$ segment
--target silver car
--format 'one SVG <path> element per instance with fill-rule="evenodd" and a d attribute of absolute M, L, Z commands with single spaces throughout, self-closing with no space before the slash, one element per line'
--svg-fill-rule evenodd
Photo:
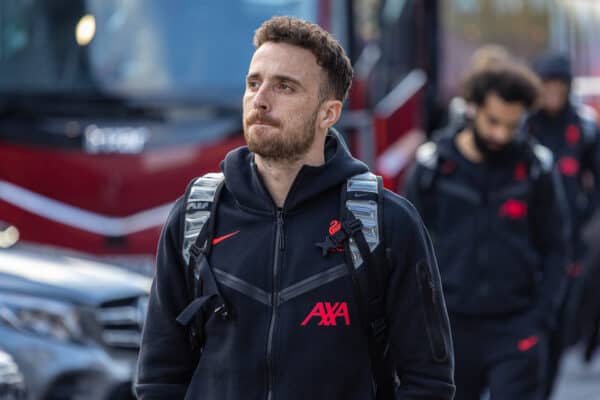
<path fill-rule="evenodd" d="M 9 354 L 1 350 L 0 351 L 0 400 L 22 400 L 26 398 L 24 383 L 24 378 L 17 365 Z"/>
<path fill-rule="evenodd" d="M 151 279 L 118 268 L 57 251 L 40 250 L 22 245 L 0 250 L 0 345 L 11 355 L 22 370 L 29 400 L 85 399 L 134 399 L 131 389 L 141 332 L 146 310 Z"/>

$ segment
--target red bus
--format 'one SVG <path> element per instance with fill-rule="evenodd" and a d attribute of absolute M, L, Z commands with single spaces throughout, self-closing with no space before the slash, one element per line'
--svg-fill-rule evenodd
<path fill-rule="evenodd" d="M 413 129 L 423 126 L 428 74 L 433 77 L 435 39 L 426 23 L 437 17 L 435 1 L 263 0 L 233 0 L 225 2 L 183 0 L 174 4 L 160 0 L 3 0 L 0 5 L 0 191 L 0 220 L 17 227 L 23 240 L 78 250 L 150 271 L 160 229 L 171 206 L 193 177 L 218 169 L 219 162 L 230 149 L 243 144 L 240 110 L 246 70 L 253 51 L 251 40 L 254 30 L 272 15 L 291 15 L 318 22 L 341 40 L 355 64 L 356 77 L 345 115 L 338 127 L 349 142 L 356 155 L 384 174 L 388 185 L 395 188 L 423 135 Z"/>

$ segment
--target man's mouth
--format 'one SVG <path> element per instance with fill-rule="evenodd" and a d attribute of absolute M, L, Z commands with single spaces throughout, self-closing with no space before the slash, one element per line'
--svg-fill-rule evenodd
<path fill-rule="evenodd" d="M 273 127 L 277 127 L 278 125 L 278 124 L 272 121 L 266 120 L 254 120 L 249 123 L 250 126 L 260 126 Z"/>

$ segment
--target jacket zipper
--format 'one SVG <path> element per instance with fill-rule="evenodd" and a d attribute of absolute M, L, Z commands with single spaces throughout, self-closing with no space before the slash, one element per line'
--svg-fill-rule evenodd
<path fill-rule="evenodd" d="M 273 282 L 272 305 L 272 313 L 269 327 L 267 347 L 267 367 L 268 383 L 267 400 L 272 400 L 273 394 L 274 375 L 273 370 L 273 357 L 272 353 L 274 330 L 277 318 L 277 311 L 279 298 L 278 287 L 280 255 L 283 251 L 285 247 L 283 232 L 283 210 L 277 210 L 277 226 L 276 231 L 274 259 L 273 268 Z"/>
<path fill-rule="evenodd" d="M 484 229 L 481 233 L 484 240 L 482 248 L 483 255 L 478 262 L 480 270 L 480 277 L 482 280 L 481 284 L 483 285 L 482 291 L 485 296 L 489 290 L 488 284 L 489 252 L 489 232 L 492 232 L 492 218 L 491 214 L 492 210 L 490 206 L 490 194 L 491 196 L 490 182 L 492 182 L 493 177 L 490 170 L 490 166 L 485 162 L 484 170 L 485 183 L 481 195 L 482 206 L 483 206 L 485 212 Z"/>

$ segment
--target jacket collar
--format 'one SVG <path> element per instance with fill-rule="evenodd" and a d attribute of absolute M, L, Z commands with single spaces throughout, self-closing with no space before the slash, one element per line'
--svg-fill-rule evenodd
<path fill-rule="evenodd" d="M 290 189 L 283 208 L 285 212 L 293 211 L 304 203 L 317 198 L 324 192 L 345 182 L 349 177 L 368 171 L 367 165 L 351 156 L 344 143 L 341 142 L 337 133 L 329 132 L 325 145 L 325 163 L 317 167 L 304 165 L 299 172 Z M 230 152 L 222 163 L 220 168 L 224 171 L 226 186 L 240 206 L 255 211 L 272 213 L 276 211 L 276 207 L 261 178 L 254 161 L 254 155 L 244 146 Z"/>

